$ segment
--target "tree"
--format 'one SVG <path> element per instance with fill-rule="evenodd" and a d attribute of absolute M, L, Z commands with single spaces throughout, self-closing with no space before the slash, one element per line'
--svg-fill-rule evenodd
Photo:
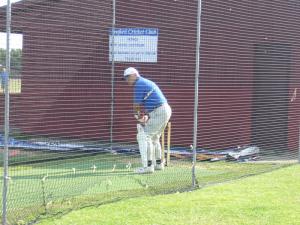
<path fill-rule="evenodd" d="M 22 49 L 12 49 L 11 52 L 11 77 L 20 77 L 21 75 L 22 57 Z M 6 50 L 4 49 L 0 49 L 0 64 L 5 65 L 6 63 Z"/>

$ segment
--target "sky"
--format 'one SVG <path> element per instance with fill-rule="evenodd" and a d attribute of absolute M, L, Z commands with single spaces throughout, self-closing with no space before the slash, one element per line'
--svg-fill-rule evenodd
<path fill-rule="evenodd" d="M 22 49 L 23 35 L 21 34 L 11 34 L 10 37 L 10 48 L 13 49 Z M 6 33 L 2 32 L 0 32 L 0 48 L 5 49 L 6 49 Z"/>
<path fill-rule="evenodd" d="M 0 0 L 0 7 L 6 5 L 7 1 L 8 0 Z M 17 2 L 22 0 L 10 0 L 11 3 Z"/>
<path fill-rule="evenodd" d="M 10 44 L 10 48 L 13 49 L 22 49 L 22 43 L 23 35 L 21 34 L 11 34 L 10 39 L 11 40 Z M 6 33 L 0 32 L 0 48 L 6 49 Z M 0 0 L 0 7 L 6 5 L 7 1 L 8 0 Z M 10 0 L 11 3 L 17 2 L 22 0 Z"/>

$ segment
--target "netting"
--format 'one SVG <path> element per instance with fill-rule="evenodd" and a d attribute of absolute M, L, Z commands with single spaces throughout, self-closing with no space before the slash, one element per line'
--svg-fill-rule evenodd
<path fill-rule="evenodd" d="M 298 31 L 300 4 L 296 1 L 236 1 L 202 1 L 201 13 L 200 64 L 198 106 L 198 133 L 194 134 L 194 116 L 197 29 L 198 5 L 201 1 L 175 0 L 152 1 L 146 0 L 103 1 L 89 0 L 82 1 L 60 0 L 23 0 L 12 4 L 11 45 L 11 61 L 9 79 L 10 99 L 9 139 L 8 144 L 9 164 L 7 206 L 8 224 L 25 223 L 36 220 L 42 215 L 47 216 L 90 205 L 103 204 L 125 198 L 146 195 L 163 194 L 188 190 L 264 172 L 298 162 L 299 148 L 299 56 Z M 162 138 L 164 155 L 167 165 L 163 171 L 156 171 L 151 174 L 136 174 L 135 169 L 141 166 L 141 158 L 136 138 L 137 131 L 133 108 L 133 89 L 123 78 L 123 71 L 130 66 L 136 67 L 142 76 L 155 82 L 165 95 L 172 109 L 172 116 Z M 0 64 L 6 66 L 5 59 L 6 5 L 0 6 Z M 192 155 L 191 146 L 195 134 L 197 139 L 196 174 L 196 188 L 192 183 Z M 4 83 L 0 88 L 1 126 L 4 130 Z M 1 155 L 1 171 L 3 170 L 4 150 L 4 132 L 0 133 Z M 1 192 L 3 187 L 3 175 L 1 181 Z"/>

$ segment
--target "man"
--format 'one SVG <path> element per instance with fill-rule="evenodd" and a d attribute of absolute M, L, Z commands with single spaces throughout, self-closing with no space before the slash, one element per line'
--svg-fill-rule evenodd
<path fill-rule="evenodd" d="M 137 137 L 143 167 L 136 170 L 137 173 L 152 173 L 156 170 L 164 170 L 164 162 L 162 162 L 162 158 L 161 145 L 159 139 L 171 116 L 171 109 L 164 95 L 158 86 L 154 82 L 142 77 L 136 69 L 131 66 L 124 71 L 124 77 L 128 84 L 134 88 L 134 105 L 135 117 L 138 121 L 137 128 L 138 132 Z"/>
<path fill-rule="evenodd" d="M 1 83 L 1 87 L 4 93 L 5 85 L 5 84 L 7 80 L 7 74 L 5 68 L 1 63 L 0 66 L 0 75 Z"/>

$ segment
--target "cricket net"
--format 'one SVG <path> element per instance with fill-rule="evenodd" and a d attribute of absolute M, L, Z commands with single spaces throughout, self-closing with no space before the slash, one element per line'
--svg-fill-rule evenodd
<path fill-rule="evenodd" d="M 7 224 L 24 224 L 36 221 L 42 216 L 50 216 L 87 206 L 104 204 L 122 199 L 146 195 L 165 194 L 190 190 L 269 171 L 298 162 L 299 152 L 299 45 L 298 31 L 300 4 L 295 1 L 197 1 L 179 0 L 175 1 L 123 0 L 89 0 L 81 1 L 61 0 L 22 0 L 11 4 L 11 25 L 6 24 L 8 5 L 0 5 L 0 63 L 9 70 L 8 83 L 1 70 L 0 123 L 2 130 L 0 134 L 1 193 L 8 187 L 8 192 L 2 200 L 6 208 Z M 166 165 L 165 170 L 147 174 L 137 174 L 134 170 L 142 165 L 136 138 L 136 121 L 133 115 L 133 88 L 123 80 L 123 70 L 131 66 L 137 68 L 142 76 L 155 82 L 164 93 L 172 109 L 172 117 L 161 139 Z M 7 66 L 6 31 L 10 26 L 10 65 Z M 9 89 L 9 113 L 5 108 L 5 87 Z M 5 120 L 9 115 L 9 130 L 5 130 Z M 5 176 L 5 162 L 8 162 L 8 174 Z M 196 139 L 197 146 L 191 146 Z M 10 134 L 6 140 L 5 132 Z M 200 47 L 196 47 L 197 39 Z"/>

